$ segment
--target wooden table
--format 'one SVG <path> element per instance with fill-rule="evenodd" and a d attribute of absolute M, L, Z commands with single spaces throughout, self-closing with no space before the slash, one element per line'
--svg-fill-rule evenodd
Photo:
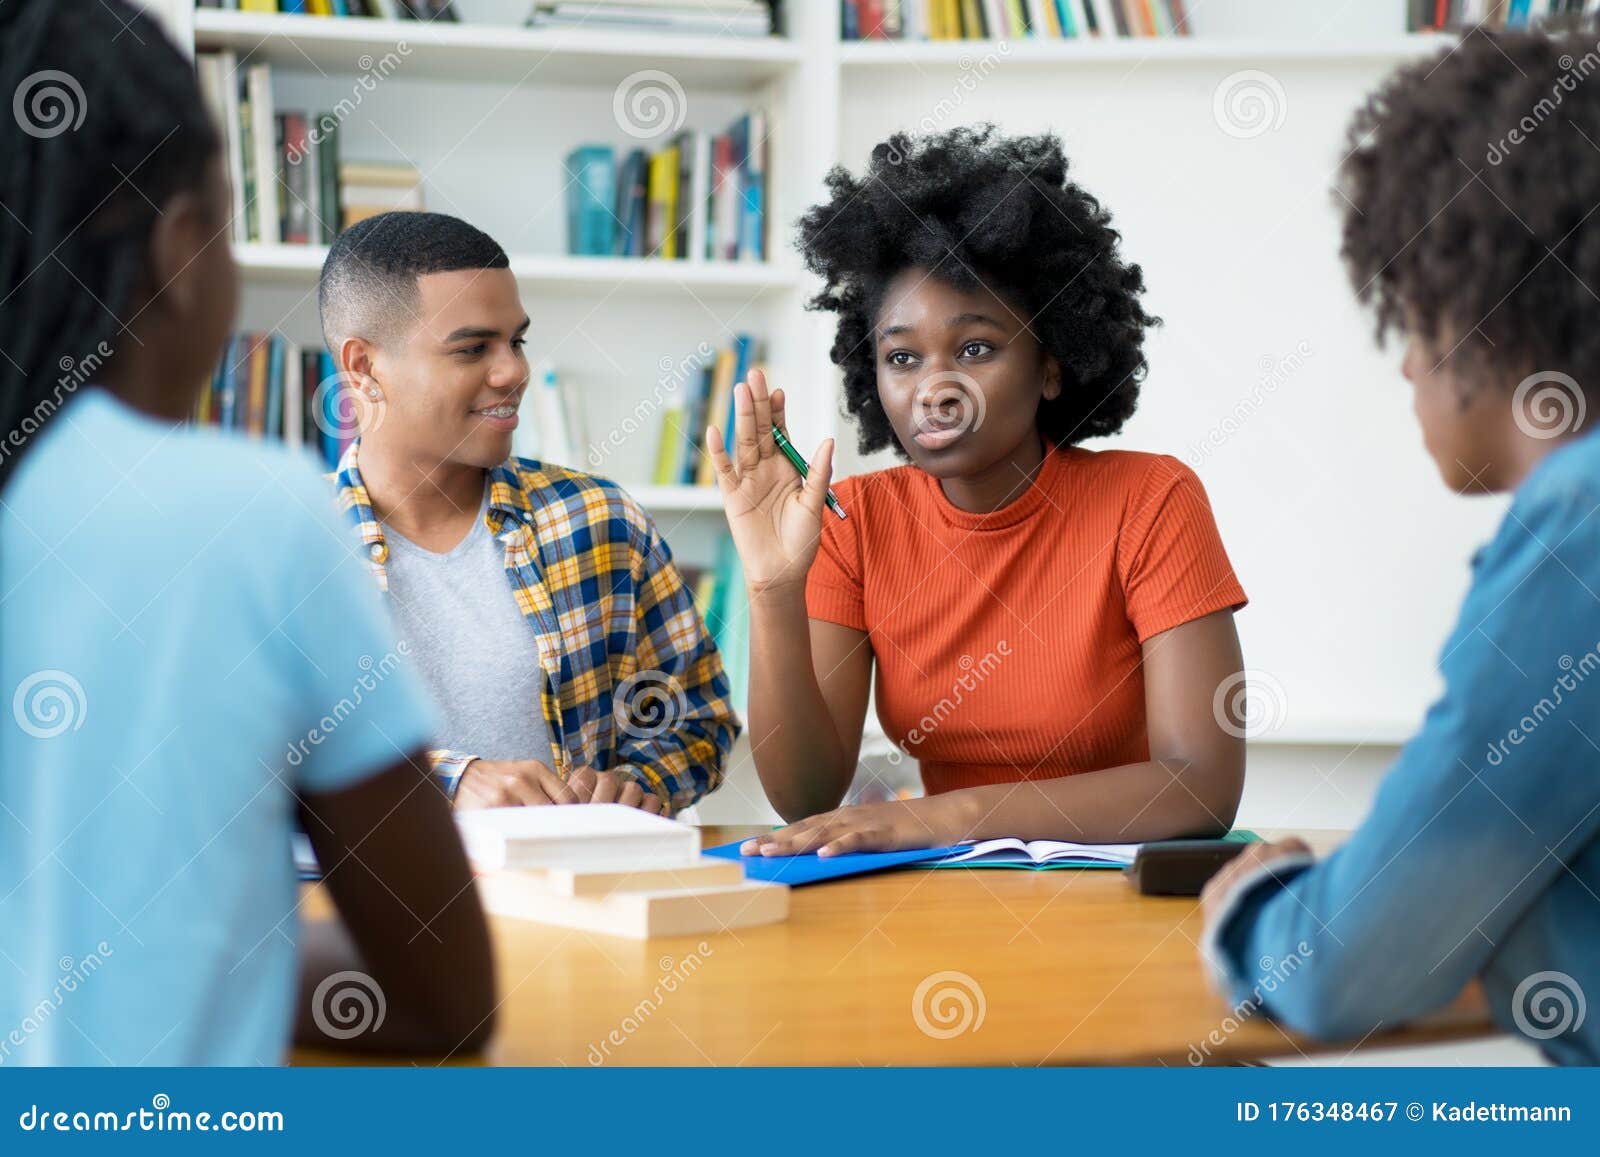
<path fill-rule="evenodd" d="M 1236 1025 L 1230 1007 L 1210 989 L 1195 948 L 1203 925 L 1195 899 L 1141 897 L 1114 870 L 895 871 L 794 889 L 787 923 L 709 935 L 634 941 L 509 920 L 494 920 L 501 1004 L 499 1032 L 486 1060 L 502 1065 L 769 1065 L 1227 1063 L 1328 1050 L 1256 1016 Z M 1493 1030 L 1480 994 L 1475 989 L 1421 1025 L 1371 1036 L 1364 1044 L 1390 1046 L 1486 1035 Z M 703 843 L 712 847 L 764 829 L 708 826 Z M 1298 833 L 1320 851 L 1337 844 L 1343 833 Z M 298 1052 L 296 1063 L 340 1063 L 332 1054 Z"/>

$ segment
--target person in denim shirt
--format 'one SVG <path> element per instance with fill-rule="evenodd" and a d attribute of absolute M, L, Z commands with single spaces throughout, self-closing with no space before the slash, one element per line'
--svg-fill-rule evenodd
<path fill-rule="evenodd" d="M 1471 587 L 1438 661 L 1446 689 L 1385 778 L 1370 815 L 1342 848 L 1318 863 L 1298 840 L 1253 847 L 1208 884 L 1203 952 L 1229 1000 L 1317 1038 L 1359 1038 L 1441 1007 L 1477 977 L 1500 1026 L 1537 1042 L 1556 1063 L 1600 1063 L 1600 1018 L 1586 1008 L 1600 990 L 1600 440 L 1590 434 L 1600 397 L 1600 243 L 1600 87 L 1569 86 L 1572 61 L 1596 51 L 1592 40 L 1473 33 L 1460 47 L 1398 71 L 1355 117 L 1343 171 L 1344 251 L 1359 297 L 1376 305 L 1379 335 L 1398 328 L 1408 342 L 1404 366 L 1427 447 L 1448 486 L 1461 493 L 1514 492 L 1499 531 L 1473 558 Z M 1539 125 L 1507 133 L 1546 97 Z M 1293 956 L 1297 966 L 1287 979 L 1261 972 Z"/>

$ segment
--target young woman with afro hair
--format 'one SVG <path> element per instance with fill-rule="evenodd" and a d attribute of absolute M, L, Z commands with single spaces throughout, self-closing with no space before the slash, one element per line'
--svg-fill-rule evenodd
<path fill-rule="evenodd" d="M 1231 714 L 1242 665 L 1232 613 L 1244 603 L 1198 478 L 1173 457 L 1123 450 L 1088 451 L 1078 442 L 1117 431 L 1134 410 L 1145 369 L 1141 269 L 1123 260 L 1109 214 L 1067 175 L 1068 163 L 1054 137 L 1006 137 L 985 126 L 916 138 L 899 133 L 877 147 L 860 178 L 838 168 L 828 176 L 829 197 L 799 223 L 805 261 L 826 283 L 812 306 L 838 315 L 833 353 L 863 453 L 892 446 L 906 464 L 837 482 L 844 518 L 825 507 L 833 445 L 820 447 L 806 484 L 775 448 L 772 428 L 784 426 L 785 396 L 754 372 L 736 388 L 732 456 L 715 427 L 706 433 L 751 600 L 750 723 L 755 764 L 770 801 L 790 826 L 745 845 L 747 854 L 837 853 L 935 846 L 1001 835 L 1107 843 L 1221 834 L 1231 826 L 1244 779 L 1242 728 Z M 887 733 L 920 763 L 927 798 L 841 807 L 855 770 L 875 666 L 877 710 Z"/>

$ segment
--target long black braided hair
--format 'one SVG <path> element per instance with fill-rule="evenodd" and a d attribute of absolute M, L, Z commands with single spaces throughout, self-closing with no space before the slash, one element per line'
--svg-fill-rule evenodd
<path fill-rule="evenodd" d="M 0 491 L 4 488 L 39 428 L 69 402 L 86 369 L 99 373 L 114 359 L 143 282 L 149 241 L 160 210 L 176 192 L 202 189 L 220 142 L 200 94 L 192 66 L 153 17 L 123 0 L 0 0 Z"/>

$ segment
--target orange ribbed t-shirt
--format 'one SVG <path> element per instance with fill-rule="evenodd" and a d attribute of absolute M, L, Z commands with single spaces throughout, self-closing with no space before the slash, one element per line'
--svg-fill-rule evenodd
<path fill-rule="evenodd" d="M 806 584 L 809 616 L 868 632 L 876 663 L 876 705 L 886 733 L 919 761 L 927 793 L 1096 770 L 1148 759 L 1141 644 L 1155 634 L 1222 609 L 1243 607 L 1247 599 L 1231 568 L 1202 486 L 1192 470 L 1175 458 L 1143 452 L 1051 449 L 1027 489 L 1003 509 L 987 514 L 964 513 L 949 502 L 935 478 L 910 465 L 839 480 L 833 487 L 849 518 L 825 517 L 821 545 Z"/>

